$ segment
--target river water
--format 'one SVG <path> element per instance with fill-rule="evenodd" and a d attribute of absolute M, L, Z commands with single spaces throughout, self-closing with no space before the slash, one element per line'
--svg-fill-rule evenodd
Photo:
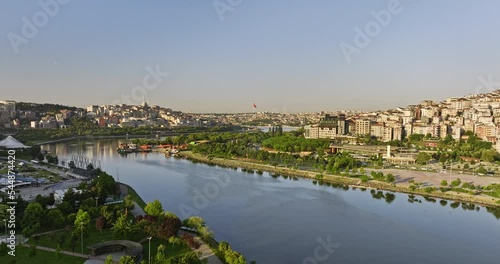
<path fill-rule="evenodd" d="M 215 232 L 217 240 L 228 241 L 234 249 L 244 254 L 247 260 L 254 260 L 260 264 L 299 263 L 500 263 L 500 221 L 483 207 L 478 206 L 467 210 L 457 203 L 451 206 L 452 202 L 428 201 L 421 197 L 409 199 L 407 194 L 395 194 L 394 200 L 381 198 L 367 190 L 355 190 L 323 185 L 308 179 L 286 179 L 282 177 L 275 178 L 265 172 L 261 175 L 197 163 L 182 159 L 168 158 L 159 153 L 120 155 L 115 152 L 120 140 L 98 140 L 94 141 L 74 141 L 45 145 L 41 147 L 58 155 L 60 161 L 69 161 L 73 155 L 80 155 L 99 160 L 103 169 L 125 183 L 131 185 L 146 202 L 159 199 L 166 210 L 174 212 L 182 218 L 197 214 L 205 219 L 209 227 Z"/>

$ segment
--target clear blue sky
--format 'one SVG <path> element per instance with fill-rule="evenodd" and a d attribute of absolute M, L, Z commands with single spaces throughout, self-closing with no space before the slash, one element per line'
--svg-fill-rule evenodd
<path fill-rule="evenodd" d="M 32 21 L 34 15 L 43 10 L 37 1 L 5 0 L 0 11 L 0 72 L 1 98 L 20 101 L 49 102 L 81 106 L 109 104 L 132 92 L 147 74 L 146 67 L 160 65 L 161 70 L 171 73 L 157 88 L 148 92 L 152 103 L 188 112 L 230 112 L 251 111 L 252 103 L 256 103 L 259 110 L 296 112 L 347 109 L 376 110 L 417 103 L 424 99 L 442 100 L 447 97 L 472 94 L 479 83 L 478 77 L 492 74 L 494 81 L 500 82 L 499 19 L 500 1 L 491 0 L 401 1 L 402 12 L 393 15 L 390 23 L 371 39 L 371 43 L 347 62 L 339 46 L 343 42 L 354 45 L 355 27 L 363 28 L 371 21 L 375 21 L 369 11 L 386 10 L 389 0 L 340 1 L 322 0 L 244 0 L 220 18 L 211 0 L 150 1 L 74 0 L 63 6 L 34 36 L 18 46 L 19 52 L 15 53 L 8 36 L 9 32 L 22 36 L 23 16 Z"/>

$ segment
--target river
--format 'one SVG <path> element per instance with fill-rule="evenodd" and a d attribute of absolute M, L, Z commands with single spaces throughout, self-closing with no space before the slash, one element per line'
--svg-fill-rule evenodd
<path fill-rule="evenodd" d="M 309 179 L 289 179 L 273 177 L 265 172 L 261 175 L 197 163 L 182 159 L 168 158 L 159 153 L 137 153 L 124 156 L 117 154 L 115 150 L 121 140 L 98 140 L 94 141 L 72 141 L 45 145 L 41 147 L 58 155 L 60 161 L 69 161 L 72 155 L 80 155 L 99 160 L 103 169 L 125 183 L 131 185 L 146 202 L 156 199 L 161 201 L 165 209 L 174 212 L 182 218 L 195 214 L 204 218 L 211 229 L 215 232 L 217 240 L 228 241 L 235 250 L 240 252 L 249 260 L 255 260 L 259 264 L 302 263 L 498 263 L 500 259 L 500 220 L 483 207 L 478 206 L 467 209 L 460 204 L 442 201 L 428 201 L 421 197 L 409 199 L 407 194 L 400 194 L 379 196 L 388 192 L 374 194 L 367 190 L 339 188 L 318 183 Z"/>

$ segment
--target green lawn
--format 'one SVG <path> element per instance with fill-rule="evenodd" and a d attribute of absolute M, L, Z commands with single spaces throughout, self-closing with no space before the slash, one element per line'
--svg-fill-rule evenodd
<path fill-rule="evenodd" d="M 18 246 L 16 249 L 16 255 L 15 257 L 8 255 L 4 256 L 0 256 L 0 263 L 5 264 L 15 263 L 18 264 L 28 264 L 32 263 L 41 264 L 80 264 L 85 263 L 86 259 L 66 255 L 62 255 L 60 259 L 56 259 L 56 255 L 54 252 L 50 252 L 39 250 L 36 251 L 36 255 L 33 257 L 29 257 L 29 253 L 31 249 L 23 246 Z"/>
<path fill-rule="evenodd" d="M 156 238 L 152 238 L 151 241 L 151 259 L 153 260 L 157 253 L 157 249 L 162 243 L 165 247 L 165 255 L 167 259 L 168 260 L 164 263 L 169 263 L 169 260 L 173 257 L 181 255 L 185 253 L 191 252 L 191 249 L 185 244 L 179 245 L 175 245 L 172 250 L 172 244 L 168 243 L 168 241 L 163 240 Z M 149 241 L 147 240 L 142 244 L 143 246 L 143 255 L 145 260 L 147 261 L 149 256 Z M 201 260 L 197 263 L 202 264 Z"/>
<path fill-rule="evenodd" d="M 34 239 L 30 239 L 30 243 L 35 243 L 40 246 L 44 246 L 53 248 L 57 248 L 57 244 L 60 244 L 62 250 L 68 251 L 72 251 L 73 249 L 71 245 L 71 233 L 64 231 L 59 231 L 55 233 L 55 237 L 48 234 L 41 236 L 36 242 Z M 92 220 L 88 229 L 88 233 L 84 235 L 83 239 L 84 253 L 89 254 L 92 252 L 86 247 L 88 246 L 107 241 L 114 240 L 119 240 L 119 238 L 115 238 L 113 232 L 110 228 L 106 228 L 101 232 L 95 229 L 95 220 Z M 144 230 L 139 230 L 137 229 L 130 235 L 129 240 L 138 242 L 148 236 Z M 81 253 L 81 237 L 79 234 L 75 249 L 76 253 Z M 135 219 L 130 213 L 129 215 L 129 220 Z M 64 241 L 62 244 L 61 242 L 64 236 Z"/>
<path fill-rule="evenodd" d="M 71 234 L 65 231 L 56 232 L 55 238 L 50 235 L 45 235 L 41 236 L 36 244 L 40 246 L 44 246 L 54 248 L 56 248 L 59 242 L 62 250 L 72 251 L 71 242 Z M 111 240 L 115 240 L 113 235 L 113 231 L 109 229 L 105 229 L 102 233 L 95 229 L 95 221 L 92 221 L 89 229 L 89 233 L 83 237 L 84 247 L 84 254 L 91 254 L 90 250 L 85 247 L 99 243 Z M 81 253 L 81 237 L 79 235 L 75 248 L 76 253 Z M 64 242 L 60 243 L 63 236 L 65 237 Z M 34 239 L 30 239 L 30 243 L 35 243 Z"/>
<path fill-rule="evenodd" d="M 135 202 L 136 202 L 143 210 L 146 205 L 146 204 L 143 200 L 136 192 L 133 188 L 127 185 L 126 184 L 128 191 L 128 195 L 130 195 Z"/>

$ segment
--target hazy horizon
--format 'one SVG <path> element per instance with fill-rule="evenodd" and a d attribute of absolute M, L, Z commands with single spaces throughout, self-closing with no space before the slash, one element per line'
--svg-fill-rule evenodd
<path fill-rule="evenodd" d="M 374 1 L 316 1 L 313 5 L 308 1 L 219 0 L 201 1 L 189 0 L 177 2 L 84 1 L 41 0 L 49 6 L 44 8 L 38 1 L 7 1 L 0 13 L 1 54 L 0 73 L 2 92 L 1 99 L 40 103 L 44 102 L 83 107 L 93 104 L 102 105 L 123 102 L 141 103 L 144 90 L 153 104 L 190 113 L 227 113 L 252 112 L 253 102 L 259 112 L 310 112 L 348 110 L 376 111 L 416 104 L 426 99 L 440 101 L 448 97 L 488 92 L 500 85 L 500 54 L 496 51 L 500 38 L 494 34 L 499 3 L 495 1 L 460 2 L 449 0 L 439 2 L 378 0 Z M 26 22 L 35 28 L 36 32 L 27 31 Z M 146 77 L 151 88 L 144 89 L 143 81 Z M 359 29 L 365 37 L 359 46 Z M 494 86 L 487 86 L 480 80 L 489 80 Z M 351 48 L 349 57 L 345 52 L 347 45 Z"/>

